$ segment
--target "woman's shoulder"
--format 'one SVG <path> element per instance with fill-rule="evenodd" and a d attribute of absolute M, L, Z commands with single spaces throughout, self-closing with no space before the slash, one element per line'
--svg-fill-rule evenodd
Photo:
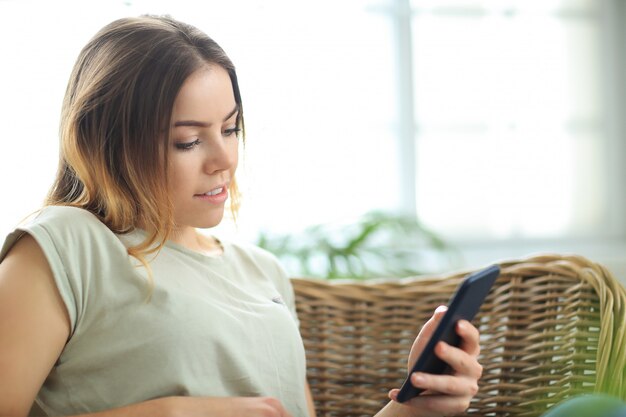
<path fill-rule="evenodd" d="M 234 242 L 230 241 L 226 242 L 221 241 L 224 247 L 225 255 L 229 261 L 237 263 L 247 267 L 259 270 L 266 274 L 273 276 L 277 276 L 286 277 L 286 272 L 277 256 L 265 249 L 258 246 L 253 243 L 240 241 Z"/>
<path fill-rule="evenodd" d="M 26 224 L 20 226 L 19 229 L 33 233 L 37 232 L 46 234 L 53 238 L 66 243 L 75 242 L 84 242 L 86 239 L 91 240 L 111 239 L 115 236 L 106 225 L 99 220 L 95 215 L 87 210 L 78 207 L 64 206 L 46 206 L 40 210 L 36 216 Z"/>
<path fill-rule="evenodd" d="M 74 227 L 75 225 L 82 226 L 86 224 L 93 224 L 102 223 L 94 214 L 87 210 L 79 207 L 60 205 L 47 205 L 25 216 L 22 220 L 15 224 L 14 229 L 23 229 L 36 226 L 50 226 L 61 225 L 69 227 Z"/>
<path fill-rule="evenodd" d="M 99 219 L 94 214 L 87 210 L 79 207 L 56 205 L 49 205 L 40 209 L 34 218 L 32 218 L 31 223 L 64 223 L 70 226 L 73 224 L 82 223 L 101 223 Z"/>
<path fill-rule="evenodd" d="M 27 233 L 33 237 L 40 246 L 54 248 L 58 251 L 62 249 L 69 251 L 83 251 L 88 248 L 93 248 L 100 243 L 109 241 L 114 244 L 115 235 L 92 213 L 82 208 L 66 206 L 45 206 L 21 224 L 17 226 L 15 230 L 6 237 L 1 253 L 5 256 L 8 251 L 23 234 Z"/>
<path fill-rule="evenodd" d="M 233 241 L 229 241 L 227 242 L 222 242 L 226 252 L 230 251 L 232 255 L 242 258 L 245 258 L 257 262 L 275 265 L 280 264 L 279 260 L 275 255 L 267 250 L 249 242 Z"/>

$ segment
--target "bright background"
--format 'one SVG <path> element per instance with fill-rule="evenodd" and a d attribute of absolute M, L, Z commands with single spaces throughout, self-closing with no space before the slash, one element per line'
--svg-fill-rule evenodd
<path fill-rule="evenodd" d="M 36 1 L 0 0 L 0 125 L 2 129 L 0 152 L 0 234 L 5 235 L 25 216 L 38 208 L 52 181 L 57 166 L 57 136 L 60 107 L 70 70 L 80 49 L 97 30 L 117 17 L 166 13 L 202 28 L 224 48 L 238 68 L 246 116 L 247 142 L 240 172 L 244 202 L 237 228 L 226 222 L 218 233 L 253 241 L 261 230 L 290 233 L 320 222 L 346 222 L 375 208 L 414 215 L 461 251 L 463 268 L 544 252 L 577 253 L 604 264 L 626 283 L 626 54 L 626 2 L 622 0 L 310 0 L 232 0 L 219 2 L 163 1 Z"/>

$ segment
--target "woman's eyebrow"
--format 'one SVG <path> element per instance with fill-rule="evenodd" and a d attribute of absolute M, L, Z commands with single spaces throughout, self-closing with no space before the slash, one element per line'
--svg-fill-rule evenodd
<path fill-rule="evenodd" d="M 174 123 L 174 127 L 181 127 L 185 126 L 200 127 L 206 128 L 211 126 L 213 124 L 200 121 L 192 120 L 181 120 L 183 121 L 178 121 Z M 223 123 L 229 119 L 239 111 L 239 104 L 236 104 L 234 108 L 222 119 Z"/>

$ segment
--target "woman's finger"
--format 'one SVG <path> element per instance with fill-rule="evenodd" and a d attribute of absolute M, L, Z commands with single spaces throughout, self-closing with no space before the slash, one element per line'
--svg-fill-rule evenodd
<path fill-rule="evenodd" d="M 434 313 L 430 318 L 424 325 L 417 336 L 424 340 L 424 343 L 427 342 L 430 337 L 445 314 L 447 307 L 442 305 L 435 309 Z"/>
<path fill-rule="evenodd" d="M 428 395 L 426 396 L 419 396 L 414 398 L 415 403 L 410 405 L 415 409 L 420 409 L 438 415 L 454 415 L 465 412 L 469 408 L 471 397 L 452 397 L 441 395 Z"/>
<path fill-rule="evenodd" d="M 471 397 L 467 396 L 432 395 L 420 395 L 402 404 L 406 406 L 420 411 L 420 415 L 435 415 L 439 416 L 444 415 L 453 415 L 465 412 L 470 405 Z M 390 390 L 389 398 L 396 401 L 398 389 Z"/>
<path fill-rule="evenodd" d="M 464 320 L 459 320 L 456 326 L 457 333 L 461 338 L 461 349 L 469 354 L 474 356 L 478 356 L 480 352 L 480 335 L 478 329 L 468 321 Z"/>
<path fill-rule="evenodd" d="M 470 377 L 474 379 L 479 379 L 482 374 L 482 367 L 477 361 L 475 356 L 469 354 L 463 350 L 450 345 L 444 342 L 439 342 L 435 348 L 435 354 L 452 368 L 456 374 Z"/>
<path fill-rule="evenodd" d="M 410 370 L 423 350 L 426 344 L 430 339 L 437 326 L 447 310 L 447 307 L 442 305 L 437 308 L 431 317 L 424 325 L 420 331 L 414 342 L 407 360 L 407 368 Z"/>
<path fill-rule="evenodd" d="M 448 396 L 464 396 L 473 397 L 478 391 L 478 387 L 476 379 L 472 378 L 463 377 L 456 375 L 446 375 L 448 374 L 439 375 L 416 372 L 411 375 L 410 382 L 416 387 L 436 393 L 445 394 Z"/>

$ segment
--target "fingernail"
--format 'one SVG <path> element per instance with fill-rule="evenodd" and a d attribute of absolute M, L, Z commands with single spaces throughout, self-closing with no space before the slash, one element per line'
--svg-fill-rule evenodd
<path fill-rule="evenodd" d="M 425 383 L 425 379 L 424 376 L 418 373 L 413 373 L 412 378 L 414 384 L 418 384 L 419 385 Z"/>
<path fill-rule="evenodd" d="M 397 391 L 394 389 L 393 389 L 389 391 L 388 395 L 391 400 L 396 401 L 397 401 Z"/>
<path fill-rule="evenodd" d="M 447 306 L 443 305 L 441 305 L 436 308 L 435 313 L 443 312 L 447 311 Z"/>

